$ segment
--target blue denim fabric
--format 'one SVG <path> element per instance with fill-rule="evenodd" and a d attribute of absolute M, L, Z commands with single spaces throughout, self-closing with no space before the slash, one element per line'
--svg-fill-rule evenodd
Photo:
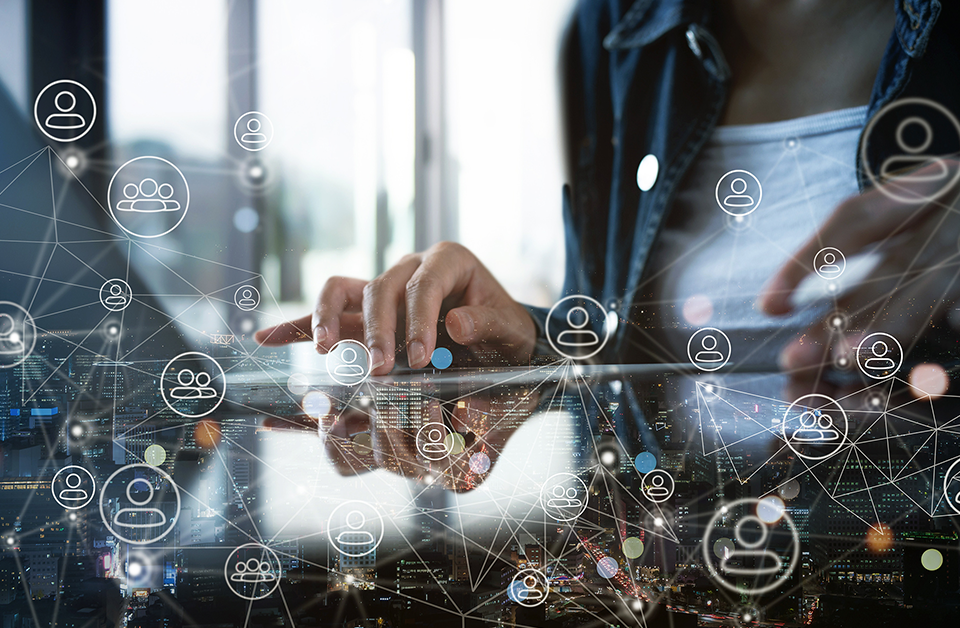
<path fill-rule="evenodd" d="M 705 0 L 583 0 L 578 6 L 569 31 L 569 49 L 565 62 L 567 126 L 573 135 L 567 140 L 576 152 L 571 184 L 564 192 L 566 259 L 565 295 L 582 294 L 593 297 L 626 319 L 645 265 L 664 218 L 672 204 L 679 183 L 715 127 L 726 101 L 729 69 L 717 41 L 710 32 L 712 2 Z M 937 0 L 896 0 L 896 24 L 879 67 L 869 105 L 868 117 L 896 98 L 918 96 L 934 100 L 960 116 L 960 8 L 954 2 L 943 5 Z M 646 154 L 655 154 L 661 167 L 653 189 L 641 193 L 635 180 L 638 164 Z M 623 342 L 626 325 L 620 324 L 597 361 L 608 363 L 632 362 Z M 873 169 L 898 148 L 871 140 L 867 157 Z M 539 308 L 529 308 L 542 331 L 548 312 Z M 858 156 L 861 191 L 870 185 Z M 541 336 L 537 352 L 551 353 Z"/>

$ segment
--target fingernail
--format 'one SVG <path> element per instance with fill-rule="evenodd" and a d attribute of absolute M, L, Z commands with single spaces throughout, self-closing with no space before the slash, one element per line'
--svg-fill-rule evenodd
<path fill-rule="evenodd" d="M 426 355 L 425 345 L 418 340 L 411 342 L 408 348 L 408 354 L 410 366 L 415 367 L 425 361 Z"/>
<path fill-rule="evenodd" d="M 314 343 L 319 346 L 327 337 L 327 332 L 324 326 L 317 326 L 314 330 L 313 335 Z"/>
<path fill-rule="evenodd" d="M 375 370 L 384 364 L 385 360 L 383 352 L 378 348 L 375 347 L 371 349 L 371 370 Z"/>
<path fill-rule="evenodd" d="M 460 323 L 462 332 L 465 338 L 468 339 L 472 338 L 475 330 L 475 325 L 472 317 L 461 314 L 457 314 Z"/>
<path fill-rule="evenodd" d="M 274 328 L 270 327 L 271 328 L 262 329 L 255 332 L 255 340 L 258 342 L 262 342 L 269 337 L 272 332 Z"/>

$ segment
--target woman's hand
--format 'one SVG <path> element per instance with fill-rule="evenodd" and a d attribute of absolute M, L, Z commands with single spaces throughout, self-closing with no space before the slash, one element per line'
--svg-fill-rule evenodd
<path fill-rule="evenodd" d="M 856 349 L 863 337 L 875 331 L 887 332 L 897 338 L 906 355 L 938 314 L 960 299 L 960 251 L 958 247 L 960 220 L 957 204 L 958 185 L 952 185 L 942 191 L 943 179 L 932 180 L 931 173 L 943 171 L 937 163 L 889 182 L 899 198 L 915 198 L 917 202 L 909 203 L 893 198 L 878 188 L 842 202 L 816 233 L 771 280 L 759 295 L 759 307 L 768 314 L 779 315 L 791 312 L 791 297 L 798 285 L 813 269 L 814 256 L 824 247 L 836 247 L 847 257 L 862 253 L 878 253 L 881 259 L 869 276 L 838 299 L 835 308 L 848 318 L 847 328 L 858 332 L 832 331 L 824 320 L 808 328 L 800 339 L 787 346 L 780 355 L 781 366 L 791 377 L 790 393 L 803 395 L 818 385 L 823 371 L 841 357 L 846 357 L 855 370 Z M 959 164 L 944 160 L 950 181 Z"/>
<path fill-rule="evenodd" d="M 494 349 L 509 362 L 523 363 L 532 355 L 536 333 L 535 324 L 526 309 L 515 301 L 475 256 L 460 244 L 442 242 L 421 253 L 407 255 L 394 266 L 372 281 L 339 277 L 329 278 L 321 292 L 313 314 L 256 332 L 256 340 L 265 345 L 278 345 L 312 338 L 318 351 L 326 353 L 340 340 L 348 338 L 363 341 L 371 351 L 372 374 L 382 375 L 390 372 L 394 365 L 399 328 L 405 332 L 408 363 L 412 368 L 422 368 L 428 363 L 437 344 L 437 326 L 441 318 L 453 342 L 473 348 Z"/>

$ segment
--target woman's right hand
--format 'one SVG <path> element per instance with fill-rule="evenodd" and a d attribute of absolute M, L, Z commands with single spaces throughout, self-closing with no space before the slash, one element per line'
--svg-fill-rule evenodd
<path fill-rule="evenodd" d="M 372 374 L 379 375 L 388 374 L 394 366 L 398 329 L 404 329 L 408 362 L 412 368 L 422 368 L 428 364 L 437 345 L 437 327 L 442 317 L 447 333 L 454 342 L 475 349 L 496 350 L 506 362 L 525 363 L 532 354 L 536 339 L 536 326 L 527 310 L 511 298 L 504 288 L 469 250 L 457 243 L 441 242 L 424 252 L 406 255 L 396 265 L 369 282 L 360 279 L 335 277 L 328 280 L 321 291 L 314 313 L 257 332 L 255 338 L 262 345 L 278 345 L 312 338 L 319 352 L 325 353 L 339 341 L 348 338 L 363 341 L 371 352 Z"/>

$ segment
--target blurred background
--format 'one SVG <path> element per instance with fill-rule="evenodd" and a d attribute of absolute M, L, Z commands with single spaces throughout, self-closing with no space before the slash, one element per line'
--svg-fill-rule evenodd
<path fill-rule="evenodd" d="M 43 1 L 1 0 L 0 5 L 0 80 L 31 125 L 33 98 L 49 82 L 67 77 L 85 84 L 98 100 L 100 116 L 91 134 L 72 144 L 52 144 L 61 155 L 80 154 L 76 174 L 102 203 L 110 175 L 126 160 L 139 155 L 158 155 L 178 165 L 190 183 L 191 201 L 187 219 L 171 234 L 150 242 L 150 254 L 134 249 L 134 264 L 161 300 L 177 301 L 176 274 L 195 278 L 197 290 L 212 293 L 230 282 L 202 259 L 261 275 L 265 307 L 280 307 L 275 316 L 294 316 L 308 308 L 326 279 L 334 274 L 371 278 L 405 254 L 444 240 L 457 240 L 473 250 L 519 301 L 548 306 L 559 292 L 563 259 L 561 211 L 562 172 L 557 68 L 560 42 L 573 0 L 532 0 L 519 5 L 502 0 L 479 3 L 462 0 L 225 0 L 145 2 L 109 0 L 71 5 Z M 275 138 L 263 152 L 245 152 L 232 137 L 235 121 L 247 111 L 260 111 L 272 120 Z M 162 265 L 174 272 L 151 272 Z M 107 219 L 103 228 L 119 232 Z M 169 311 L 185 309 L 172 302 Z"/>

